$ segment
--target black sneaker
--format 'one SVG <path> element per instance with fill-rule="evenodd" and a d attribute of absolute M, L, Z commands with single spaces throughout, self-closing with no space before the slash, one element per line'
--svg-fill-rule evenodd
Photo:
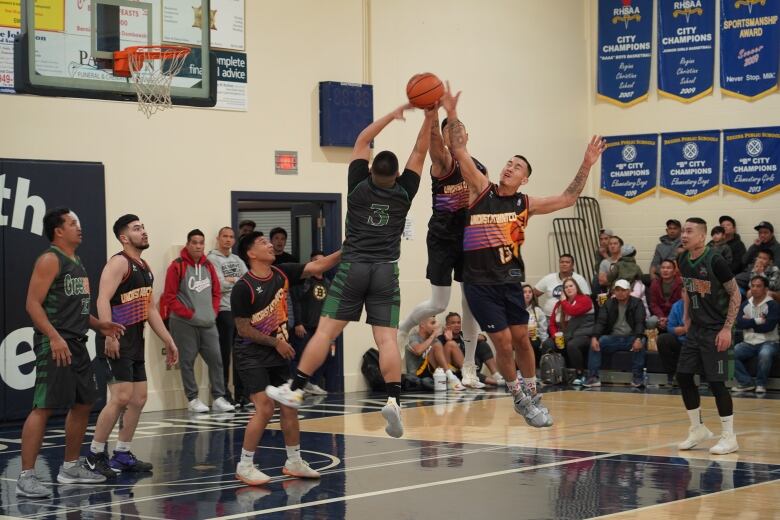
<path fill-rule="evenodd" d="M 96 454 L 90 451 L 85 460 L 85 464 L 90 470 L 102 475 L 108 479 L 112 479 L 116 477 L 117 473 L 113 471 L 109 465 L 109 462 L 105 452 L 103 452 Z"/>
<path fill-rule="evenodd" d="M 123 472 L 148 472 L 152 471 L 153 467 L 152 463 L 145 462 L 138 459 L 129 451 L 114 451 L 114 454 L 109 463 L 110 468 L 116 473 Z"/>

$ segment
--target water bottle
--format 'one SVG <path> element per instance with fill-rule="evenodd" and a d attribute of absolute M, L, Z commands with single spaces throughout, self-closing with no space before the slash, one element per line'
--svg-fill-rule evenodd
<path fill-rule="evenodd" d="M 645 388 L 648 388 L 649 386 L 649 376 L 647 370 L 647 368 L 644 368 L 643 371 L 643 383 Z"/>
<path fill-rule="evenodd" d="M 442 368 L 437 368 L 434 372 L 433 376 L 434 382 L 434 389 L 436 392 L 445 391 L 447 390 L 447 378 L 445 373 Z"/>

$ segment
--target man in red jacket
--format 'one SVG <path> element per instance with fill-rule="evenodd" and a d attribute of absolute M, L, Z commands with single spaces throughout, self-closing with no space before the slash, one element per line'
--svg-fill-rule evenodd
<path fill-rule="evenodd" d="M 650 301 L 649 303 L 651 314 L 659 319 L 658 328 L 660 332 L 665 332 L 667 329 L 668 318 L 672 307 L 675 302 L 681 299 L 682 285 L 682 280 L 677 269 L 675 261 L 667 259 L 662 261 L 659 271 L 660 277 L 652 280 L 650 288 Z"/>
<path fill-rule="evenodd" d="M 194 362 L 199 353 L 208 367 L 213 400 L 212 409 L 218 412 L 233 411 L 234 407 L 225 398 L 225 386 L 216 320 L 219 309 L 221 295 L 220 286 L 215 268 L 204 256 L 205 240 L 203 232 L 196 228 L 188 233 L 186 246 L 182 249 L 180 257 L 171 262 L 166 274 L 165 286 L 161 304 L 169 311 L 169 327 L 175 342 L 178 347 L 182 381 L 188 402 L 189 410 L 193 412 L 208 412 L 210 408 L 198 398 L 198 386 L 194 373 Z"/>

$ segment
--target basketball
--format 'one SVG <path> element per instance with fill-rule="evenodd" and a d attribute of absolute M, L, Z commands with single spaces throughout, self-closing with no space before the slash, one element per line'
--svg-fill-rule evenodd
<path fill-rule="evenodd" d="M 444 88 L 442 82 L 435 74 L 429 73 L 424 73 L 413 76 L 408 82 L 406 90 L 407 96 L 411 104 L 418 108 L 427 108 L 433 106 L 441 97 L 444 93 Z"/>

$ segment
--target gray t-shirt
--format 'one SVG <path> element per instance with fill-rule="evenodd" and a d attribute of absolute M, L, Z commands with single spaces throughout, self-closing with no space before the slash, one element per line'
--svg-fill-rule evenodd
<path fill-rule="evenodd" d="M 626 314 L 627 304 L 618 304 L 618 316 L 617 320 L 614 325 L 611 335 L 624 336 L 628 336 L 632 334 L 632 330 L 627 322 L 626 318 Z"/>
<path fill-rule="evenodd" d="M 407 374 L 412 375 L 418 375 L 418 372 L 424 371 L 424 365 L 427 365 L 427 352 L 425 352 L 421 355 L 417 355 L 412 349 L 412 345 L 417 345 L 426 340 L 417 332 L 411 332 L 408 337 L 408 342 L 405 348 L 406 348 L 405 361 Z M 435 341 L 431 345 L 437 342 Z"/>

